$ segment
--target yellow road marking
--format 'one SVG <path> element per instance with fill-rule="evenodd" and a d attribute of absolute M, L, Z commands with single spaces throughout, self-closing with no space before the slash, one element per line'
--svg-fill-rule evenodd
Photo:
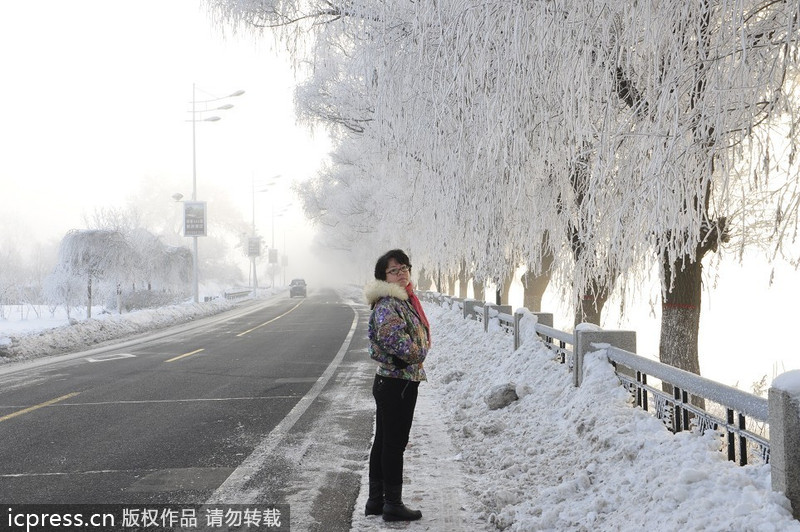
<path fill-rule="evenodd" d="M 279 319 L 293 311 L 297 308 L 302 304 L 304 300 L 301 300 L 298 304 L 286 312 L 268 321 L 250 329 L 241 333 L 240 333 L 235 336 L 239 337 L 243 336 L 257 329 L 275 321 Z"/>
<path fill-rule="evenodd" d="M 63 396 L 50 400 L 40 404 L 29 407 L 7 415 L 0 418 L 0 422 L 40 409 L 71 398 L 77 396 L 81 392 L 73 392 Z"/>
<path fill-rule="evenodd" d="M 173 362 L 181 359 L 195 354 L 203 351 L 205 350 L 201 348 L 191 352 L 181 355 L 175 357 L 167 360 L 164 362 Z"/>

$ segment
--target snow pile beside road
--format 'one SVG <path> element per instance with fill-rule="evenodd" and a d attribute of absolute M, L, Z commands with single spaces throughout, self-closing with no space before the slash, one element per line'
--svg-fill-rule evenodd
<path fill-rule="evenodd" d="M 692 530 L 725 531 L 731 530 L 800 531 L 800 523 L 792 518 L 788 500 L 782 494 L 771 491 L 769 465 L 736 466 L 719 451 L 720 440 L 712 435 L 701 437 L 688 433 L 670 434 L 660 422 L 641 410 L 632 408 L 610 365 L 598 355 L 587 355 L 584 384 L 576 389 L 565 366 L 553 360 L 552 354 L 537 338 L 528 336 L 515 353 L 511 336 L 496 330 L 484 333 L 481 325 L 462 318 L 461 312 L 425 304 L 433 329 L 433 346 L 426 362 L 430 383 L 420 393 L 435 393 L 455 447 L 460 450 L 461 466 L 467 478 L 468 501 L 482 518 L 500 529 L 517 530 Z M 512 383 L 519 399 L 503 409 L 490 410 L 485 398 L 495 387 Z"/>
<path fill-rule="evenodd" d="M 65 353 L 97 345 L 101 343 L 155 330 L 187 322 L 222 312 L 233 307 L 234 303 L 221 299 L 216 299 L 208 302 L 198 303 L 192 302 L 153 309 L 135 311 L 121 315 L 117 314 L 100 314 L 96 317 L 53 328 L 24 331 L 17 333 L 0 331 L 0 364 L 20 360 L 25 360 Z"/>

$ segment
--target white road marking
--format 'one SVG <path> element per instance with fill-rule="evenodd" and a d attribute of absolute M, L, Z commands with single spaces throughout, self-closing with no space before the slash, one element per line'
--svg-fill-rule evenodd
<path fill-rule="evenodd" d="M 25 473 L 0 474 L 0 478 L 18 478 L 41 477 L 55 477 L 60 476 L 83 475 L 110 474 L 132 474 L 150 473 L 160 471 L 157 469 L 138 469 L 136 470 L 94 470 L 84 471 L 62 472 Z"/>
<path fill-rule="evenodd" d="M 123 353 L 118 353 L 116 354 L 103 355 L 94 357 L 86 357 L 85 360 L 92 363 L 97 362 L 102 362 L 127 358 L 134 358 L 137 356 L 133 354 Z"/>

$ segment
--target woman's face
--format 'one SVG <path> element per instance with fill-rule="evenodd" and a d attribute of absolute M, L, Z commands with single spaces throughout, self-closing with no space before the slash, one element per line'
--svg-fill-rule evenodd
<path fill-rule="evenodd" d="M 389 259 L 386 271 L 386 281 L 397 285 L 405 289 L 405 287 L 410 283 L 410 269 L 405 265 L 398 263 L 394 258 Z"/>

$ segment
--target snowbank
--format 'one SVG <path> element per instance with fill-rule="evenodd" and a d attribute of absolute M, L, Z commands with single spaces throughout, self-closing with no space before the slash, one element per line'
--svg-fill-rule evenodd
<path fill-rule="evenodd" d="M 101 343 L 187 322 L 218 313 L 233 308 L 234 304 L 220 298 L 209 302 L 197 303 L 192 302 L 155 309 L 140 310 L 124 314 L 100 314 L 88 320 L 76 321 L 55 327 L 44 327 L 37 329 L 32 326 L 25 330 L 17 332 L 0 332 L 0 364 L 13 361 L 30 359 L 60 354 L 95 346 Z M 42 322 L 49 323 L 49 319 Z"/>
<path fill-rule="evenodd" d="M 478 515 L 501 530 L 640 530 L 644 529 L 726 531 L 733 530 L 800 531 L 800 522 L 793 520 L 787 498 L 771 490 L 769 465 L 739 467 L 725 459 L 714 436 L 700 437 L 688 433 L 672 434 L 654 417 L 630 406 L 628 393 L 621 387 L 610 365 L 596 354 L 586 356 L 586 376 L 581 388 L 573 388 L 571 375 L 538 340 L 529 337 L 515 353 L 510 336 L 498 331 L 483 332 L 481 325 L 462 319 L 460 312 L 426 304 L 433 331 L 433 348 L 428 359 L 430 388 L 420 393 L 436 393 L 455 446 L 460 450 L 463 470 L 468 480 L 465 487 Z M 490 410 L 484 399 L 494 387 L 512 383 L 519 399 L 504 409 Z"/>

